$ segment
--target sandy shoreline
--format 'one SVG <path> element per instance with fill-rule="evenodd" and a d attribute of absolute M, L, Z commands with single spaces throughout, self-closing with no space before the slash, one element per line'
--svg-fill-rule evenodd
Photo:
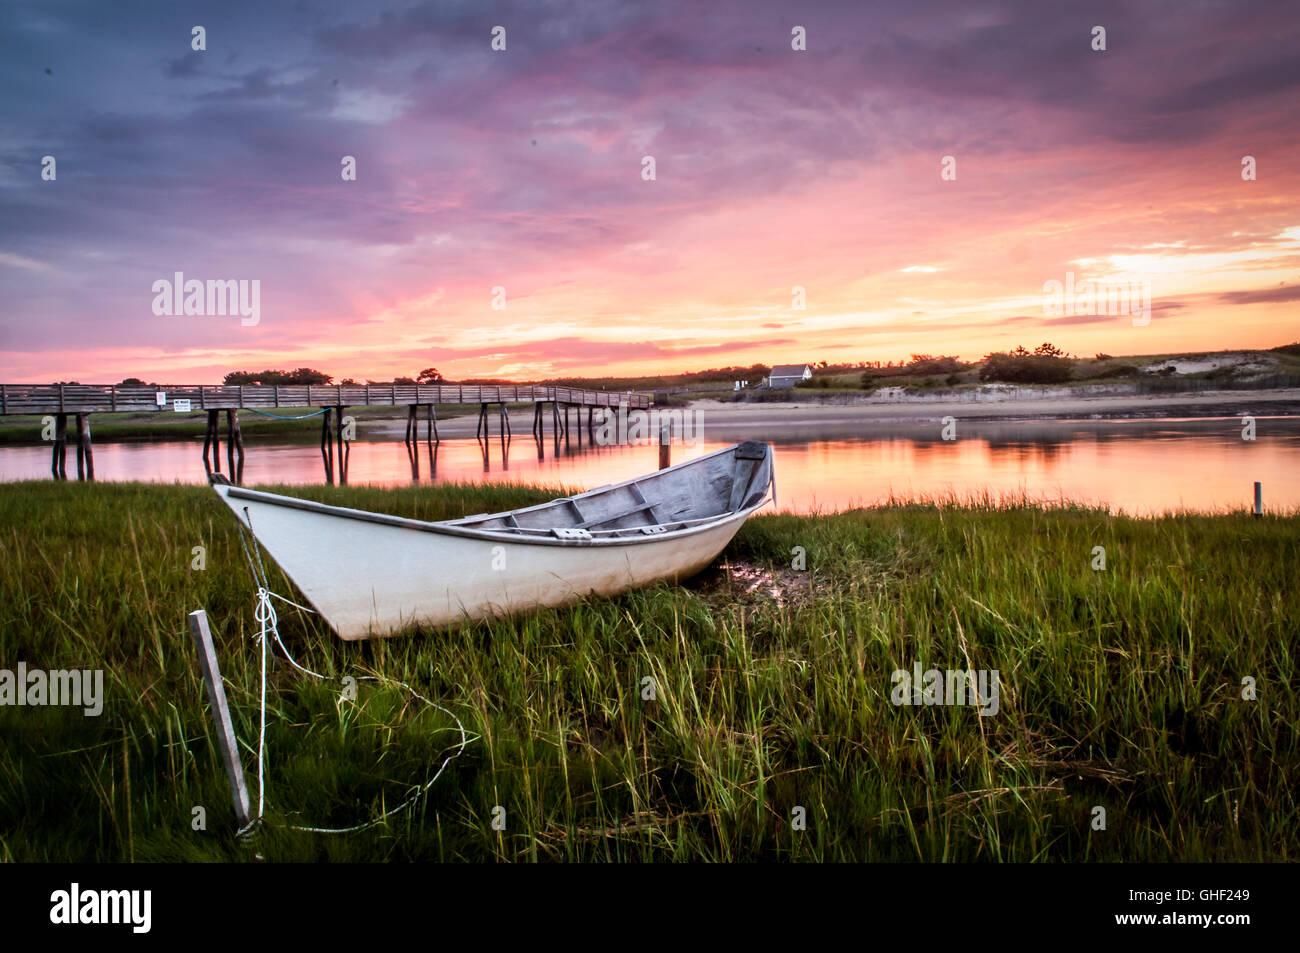
<path fill-rule="evenodd" d="M 1217 391 L 1188 394 L 1079 396 L 970 401 L 939 400 L 926 398 L 881 401 L 736 403 L 713 400 L 697 400 L 685 407 L 660 408 L 661 412 L 698 414 L 703 425 L 713 435 L 763 436 L 759 431 L 782 431 L 791 436 L 801 431 L 872 430 L 939 421 L 947 415 L 963 421 L 1063 420 L 1109 420 L 1179 418 L 1213 418 L 1250 415 L 1263 417 L 1300 415 L 1300 389 Z M 479 419 L 472 414 L 439 422 L 441 437 L 474 437 Z M 406 421 L 387 420 L 366 422 L 367 437 L 402 438 Z M 513 436 L 530 436 L 532 412 L 515 413 L 510 416 Z M 490 433 L 499 434 L 499 418 L 494 409 L 489 415 Z"/>
<path fill-rule="evenodd" d="M 1300 389 L 1279 390 L 1202 392 L 1193 394 L 1079 396 L 1012 399 L 974 402 L 923 398 L 919 399 L 838 404 L 834 403 L 737 403 L 714 401 L 695 401 L 690 408 L 705 411 L 712 421 L 741 423 L 752 420 L 795 422 L 850 422 L 884 424 L 906 421 L 939 420 L 946 415 L 966 420 L 1019 419 L 1104 419 L 1238 416 L 1244 414 L 1267 416 L 1300 414 Z"/>

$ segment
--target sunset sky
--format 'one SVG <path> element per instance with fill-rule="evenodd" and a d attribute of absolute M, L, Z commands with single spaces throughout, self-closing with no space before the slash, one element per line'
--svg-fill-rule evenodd
<path fill-rule="evenodd" d="M 338 377 L 386 379 L 436 365 L 448 378 L 644 374 L 763 362 L 896 360 L 918 351 L 967 357 L 1049 340 L 1082 356 L 1275 346 L 1300 339 L 1300 16 L 1294 2 L 910 3 L 311 3 L 67 3 L 9 1 L 0 12 L 0 381 L 217 381 L 229 370 L 310 365 Z M 1120 315 L 1047 315 L 1042 285 L 1067 276 L 1149 280 L 1155 309 L 1145 328 Z M 260 322 L 244 327 L 237 316 L 154 315 L 154 281 L 185 277 L 260 281 Z M 1255 157 L 1257 181 L 1242 180 L 1242 157 Z M 791 49 L 793 27 L 806 28 L 807 51 Z M 193 26 L 205 27 L 206 51 L 191 50 Z M 956 180 L 941 179 L 942 157 L 955 156 Z M 339 174 L 347 155 L 357 158 L 356 182 Z M 506 27 L 506 51 L 490 48 L 496 25 Z M 1106 27 L 1106 51 L 1092 50 L 1095 25 Z M 56 158 L 55 181 L 42 180 L 45 155 Z M 495 286 L 505 287 L 506 309 L 492 309 Z M 655 180 L 643 179 L 643 156 L 655 158 Z M 806 310 L 793 307 L 793 287 L 805 288 Z"/>

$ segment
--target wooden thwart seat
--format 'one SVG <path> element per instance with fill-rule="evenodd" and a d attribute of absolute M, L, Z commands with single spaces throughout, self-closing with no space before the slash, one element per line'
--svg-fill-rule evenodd
<path fill-rule="evenodd" d="M 621 512 L 602 517 L 592 519 L 576 524 L 575 528 L 585 529 L 606 523 L 613 522 L 650 510 L 653 518 L 653 506 L 647 502 L 637 505 Z"/>
<path fill-rule="evenodd" d="M 585 529 L 607 523 L 615 522 L 640 513 L 648 513 L 651 525 L 663 522 L 656 513 L 654 507 L 646 498 L 638 485 L 634 482 L 627 485 L 637 502 L 634 506 L 613 514 L 584 520 L 576 524 L 574 528 Z M 581 519 L 582 515 L 573 500 L 569 500 Z"/>

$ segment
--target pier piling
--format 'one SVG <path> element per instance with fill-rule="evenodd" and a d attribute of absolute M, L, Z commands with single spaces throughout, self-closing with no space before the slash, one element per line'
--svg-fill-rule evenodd
<path fill-rule="evenodd" d="M 76 461 L 77 477 L 78 481 L 85 481 L 85 458 L 84 445 L 82 441 L 82 433 L 84 425 L 83 416 L 79 414 L 76 417 L 77 428 Z"/>
<path fill-rule="evenodd" d="M 51 470 L 55 479 L 66 479 L 66 451 L 67 423 L 66 414 L 58 412 L 55 416 L 55 432 L 52 453 Z"/>
<path fill-rule="evenodd" d="M 244 461 L 244 452 L 238 410 L 229 408 L 226 412 L 227 447 L 227 455 L 229 471 L 233 481 L 237 483 L 242 482 L 242 473 Z"/>
<path fill-rule="evenodd" d="M 207 410 L 207 421 L 203 456 L 205 467 L 211 472 L 220 473 L 220 436 L 218 410 Z M 209 450 L 211 450 L 211 458 L 209 461 Z"/>
<path fill-rule="evenodd" d="M 347 479 L 347 467 L 348 461 L 347 456 L 350 449 L 345 443 L 344 407 L 340 405 L 334 408 L 337 419 L 335 423 L 338 449 L 338 472 L 340 485 L 346 485 Z"/>
<path fill-rule="evenodd" d="M 331 434 L 331 408 L 325 407 L 322 416 L 321 450 L 326 479 L 329 484 L 334 485 Z"/>
<path fill-rule="evenodd" d="M 77 435 L 77 474 L 78 480 L 94 481 L 94 469 L 89 414 L 78 413 L 76 417 Z"/>

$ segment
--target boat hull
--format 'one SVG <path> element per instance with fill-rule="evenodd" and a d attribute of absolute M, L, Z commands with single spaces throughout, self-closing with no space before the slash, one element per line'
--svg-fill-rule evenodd
<path fill-rule="evenodd" d="M 216 485 L 217 492 L 339 636 L 347 641 L 396 634 L 418 627 L 441 627 L 464 621 L 498 617 L 542 607 L 560 607 L 588 596 L 607 596 L 662 581 L 690 577 L 715 560 L 757 506 L 731 513 L 708 525 L 656 536 L 603 540 L 599 542 L 486 538 L 440 530 L 440 524 L 402 525 L 340 515 L 328 507 L 306 509 L 277 502 L 288 498 Z"/>

